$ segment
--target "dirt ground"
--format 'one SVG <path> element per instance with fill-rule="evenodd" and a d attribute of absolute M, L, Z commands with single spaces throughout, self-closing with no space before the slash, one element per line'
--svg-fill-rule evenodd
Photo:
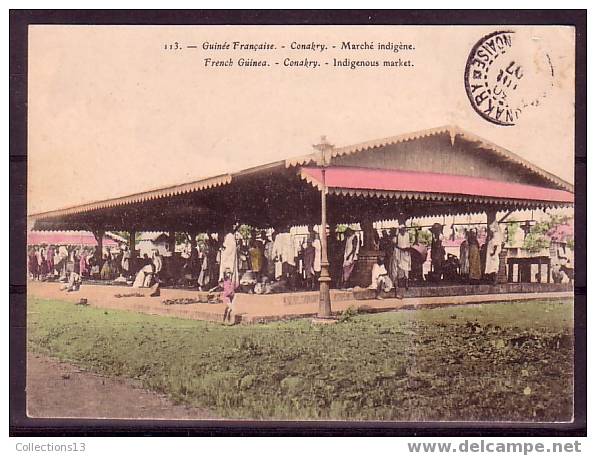
<path fill-rule="evenodd" d="M 27 295 L 48 299 L 55 299 L 76 303 L 82 298 L 87 298 L 89 306 L 107 309 L 115 309 L 188 319 L 221 322 L 226 305 L 220 303 L 216 304 L 200 303 L 163 305 L 163 299 L 198 298 L 198 292 L 190 290 L 162 289 L 160 297 L 133 296 L 117 298 L 116 294 L 138 293 L 139 289 L 121 286 L 91 285 L 83 284 L 79 292 L 67 293 L 60 290 L 61 284 L 47 282 L 29 281 L 27 285 Z M 461 305 L 494 302 L 541 299 L 561 299 L 573 297 L 573 291 L 563 292 L 520 293 L 503 293 L 476 295 L 417 297 L 398 299 L 371 300 L 337 299 L 333 302 L 333 310 L 340 313 L 349 308 L 367 307 L 371 311 L 391 311 L 402 308 L 448 305 Z M 258 295 L 238 294 L 235 303 L 235 310 L 244 323 L 273 321 L 289 317 L 316 315 L 318 308 L 318 293 L 301 293 L 302 298 L 315 298 L 304 302 L 297 301 L 290 304 L 284 302 L 284 294 Z M 334 291 L 334 293 L 347 293 Z"/>
<path fill-rule="evenodd" d="M 142 388 L 138 382 L 129 379 L 105 377 L 82 370 L 76 366 L 58 361 L 48 357 L 29 353 L 27 360 L 27 412 L 30 417 L 79 418 L 164 419 L 217 419 L 214 414 L 206 410 L 174 404 L 164 396 Z"/>

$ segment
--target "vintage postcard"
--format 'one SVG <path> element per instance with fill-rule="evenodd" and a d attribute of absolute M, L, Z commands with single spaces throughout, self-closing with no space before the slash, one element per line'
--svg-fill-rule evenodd
<path fill-rule="evenodd" d="M 575 422 L 574 353 L 575 220 L 576 28 L 570 25 L 102 25 L 30 24 L 28 29 L 27 108 L 27 370 L 26 401 L 29 418 L 61 418 L 388 422 L 550 425 Z"/>

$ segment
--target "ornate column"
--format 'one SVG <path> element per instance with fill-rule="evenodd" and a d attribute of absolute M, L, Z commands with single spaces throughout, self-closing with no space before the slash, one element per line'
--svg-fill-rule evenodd
<path fill-rule="evenodd" d="M 319 309 L 317 318 L 328 319 L 332 316 L 331 312 L 330 285 L 331 279 L 329 275 L 329 265 L 327 245 L 327 206 L 326 193 L 327 191 L 325 179 L 326 167 L 331 157 L 328 157 L 334 147 L 323 136 L 320 143 L 312 147 L 320 152 L 320 165 L 322 168 L 321 207 L 321 228 L 320 232 L 321 250 L 321 273 L 319 279 Z"/>

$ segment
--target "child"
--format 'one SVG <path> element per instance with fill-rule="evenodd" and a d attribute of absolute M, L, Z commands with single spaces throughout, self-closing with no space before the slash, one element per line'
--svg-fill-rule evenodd
<path fill-rule="evenodd" d="M 223 300 L 226 305 L 226 308 L 224 312 L 223 321 L 231 321 L 231 316 L 234 311 L 233 303 L 235 295 L 235 288 L 234 283 L 232 279 L 232 275 L 231 271 L 228 267 L 224 272 L 223 277 L 220 283 L 223 289 Z"/>

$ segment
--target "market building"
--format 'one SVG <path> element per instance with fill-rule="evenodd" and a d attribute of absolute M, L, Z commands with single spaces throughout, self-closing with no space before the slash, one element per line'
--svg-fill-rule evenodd
<path fill-rule="evenodd" d="M 106 231 L 128 231 L 134 244 L 135 233 L 148 231 L 168 233 L 173 240 L 176 232 L 197 233 L 225 233 L 235 224 L 242 223 L 258 229 L 287 230 L 290 226 L 319 225 L 324 217 L 332 234 L 337 224 L 359 224 L 363 233 L 363 242 L 355 275 L 359 285 L 366 286 L 370 278 L 370 270 L 379 253 L 375 244 L 375 222 L 393 220 L 406 224 L 419 217 L 486 214 L 486 223 L 505 223 L 509 215 L 519 210 L 547 210 L 551 208 L 574 207 L 574 186 L 508 150 L 455 126 L 445 126 L 337 148 L 323 138 L 311 153 L 232 173 L 223 174 L 187 183 L 30 216 L 34 230 L 90 230 L 99 240 Z"/>

